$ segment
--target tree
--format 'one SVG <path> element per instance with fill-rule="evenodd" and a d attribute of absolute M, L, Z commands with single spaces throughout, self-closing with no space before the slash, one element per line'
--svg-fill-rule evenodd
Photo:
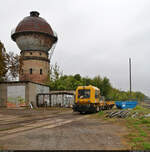
<path fill-rule="evenodd" d="M 51 90 L 74 90 L 79 86 L 85 86 L 92 85 L 98 87 L 100 90 L 101 96 L 104 96 L 106 100 L 122 101 L 127 100 L 142 100 L 146 97 L 143 93 L 139 92 L 132 92 L 132 94 L 129 93 L 131 92 L 126 91 L 122 91 L 118 89 L 112 87 L 112 86 L 109 79 L 107 77 L 101 78 L 99 75 L 94 77 L 93 79 L 88 77 L 81 77 L 81 75 L 80 74 L 70 75 L 63 75 L 63 74 L 60 70 L 60 68 L 56 62 L 55 65 L 51 67 L 49 78 L 50 78 L 47 84 L 49 85 Z"/>
<path fill-rule="evenodd" d="M 8 70 L 7 64 L 8 60 L 7 59 L 7 55 L 6 51 L 2 42 L 0 40 L 0 81 L 2 81 L 6 80 L 6 74 Z"/>
<path fill-rule="evenodd" d="M 51 90 L 58 90 L 58 82 L 60 78 L 63 74 L 63 73 L 60 69 L 59 65 L 56 63 L 54 65 L 50 65 L 50 69 L 48 74 L 48 78 L 46 84 L 49 85 Z"/>
<path fill-rule="evenodd" d="M 13 53 L 14 52 L 11 52 L 7 53 L 4 46 L 2 42 L 0 42 L 0 81 L 8 80 L 12 80 L 17 78 L 19 75 L 19 74 L 21 71 L 23 63 L 22 61 L 23 61 L 21 56 Z"/>
<path fill-rule="evenodd" d="M 94 86 L 98 87 L 101 91 L 102 93 L 102 82 L 103 84 L 102 80 L 103 81 L 101 77 L 99 75 L 97 76 L 96 76 L 92 79 L 91 84 Z"/>
<path fill-rule="evenodd" d="M 83 86 L 87 86 L 92 84 L 92 79 L 87 77 L 83 77 L 82 80 L 82 84 Z"/>
<path fill-rule="evenodd" d="M 102 83 L 101 91 L 103 96 L 106 96 L 104 97 L 108 98 L 109 93 L 112 88 L 112 87 L 108 78 L 106 77 L 104 77 Z"/>
<path fill-rule="evenodd" d="M 8 55 L 7 59 L 8 57 L 8 66 L 7 64 L 9 72 L 8 75 L 10 79 L 16 79 L 19 75 L 19 74 L 21 71 L 23 64 L 22 56 L 12 53 L 14 52 L 9 52 Z"/>
<path fill-rule="evenodd" d="M 81 77 L 80 74 L 75 74 L 74 77 L 77 81 L 81 81 Z"/>
<path fill-rule="evenodd" d="M 50 76 L 52 81 L 53 79 L 54 81 L 59 79 L 61 75 L 62 77 L 63 73 L 64 72 L 60 71 L 60 68 L 58 64 L 56 62 L 53 66 L 52 64 L 50 68 L 51 74 Z"/>
<path fill-rule="evenodd" d="M 94 77 L 91 82 L 92 85 L 98 87 L 100 90 L 102 96 L 105 96 L 106 100 L 107 99 L 112 88 L 112 87 L 108 78 L 106 77 L 105 77 L 102 79 L 99 75 L 95 77 Z"/>

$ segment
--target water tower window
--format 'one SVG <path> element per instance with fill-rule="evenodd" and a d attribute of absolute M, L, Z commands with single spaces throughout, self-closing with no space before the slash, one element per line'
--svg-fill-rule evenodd
<path fill-rule="evenodd" d="M 40 69 L 40 75 L 42 75 L 42 69 Z"/>
<path fill-rule="evenodd" d="M 32 74 L 32 68 L 29 69 L 30 74 Z"/>
<path fill-rule="evenodd" d="M 32 55 L 32 52 L 30 52 L 30 55 Z"/>

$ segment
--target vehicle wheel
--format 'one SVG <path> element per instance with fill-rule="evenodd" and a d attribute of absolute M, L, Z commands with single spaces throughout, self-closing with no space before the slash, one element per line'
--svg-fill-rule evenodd
<path fill-rule="evenodd" d="M 80 114 L 84 115 L 85 114 L 87 113 L 85 112 L 80 112 Z"/>

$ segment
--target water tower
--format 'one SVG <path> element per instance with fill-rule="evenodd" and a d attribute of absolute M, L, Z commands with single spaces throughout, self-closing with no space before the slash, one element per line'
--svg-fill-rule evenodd
<path fill-rule="evenodd" d="M 49 53 L 57 41 L 57 37 L 53 31 L 51 27 L 47 21 L 39 16 L 39 12 L 35 11 L 31 11 L 29 16 L 25 17 L 22 21 L 21 20 L 11 35 L 12 40 L 16 42 L 18 47 L 21 51 L 20 53 L 22 57 L 23 63 L 23 65 L 20 73 L 19 74 L 19 80 L 22 81 L 31 81 L 39 83 L 44 83 L 47 81 L 49 70 L 50 70 L 49 65 L 50 60 L 49 55 Z"/>

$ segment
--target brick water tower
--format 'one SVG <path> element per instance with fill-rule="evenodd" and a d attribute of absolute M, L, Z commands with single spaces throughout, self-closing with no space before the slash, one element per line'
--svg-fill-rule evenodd
<path fill-rule="evenodd" d="M 54 44 L 57 42 L 57 37 L 54 33 L 51 27 L 47 21 L 39 16 L 39 12 L 35 11 L 31 11 L 29 16 L 25 17 L 22 21 L 21 20 L 11 35 L 12 40 L 16 42 L 18 46 L 21 51 L 20 53 L 22 57 L 22 66 L 21 71 L 19 74 L 19 80 L 22 81 L 30 81 L 40 83 L 44 83 L 46 82 L 48 78 L 49 69 L 49 64 L 50 60 L 49 57 L 49 53 Z"/>

